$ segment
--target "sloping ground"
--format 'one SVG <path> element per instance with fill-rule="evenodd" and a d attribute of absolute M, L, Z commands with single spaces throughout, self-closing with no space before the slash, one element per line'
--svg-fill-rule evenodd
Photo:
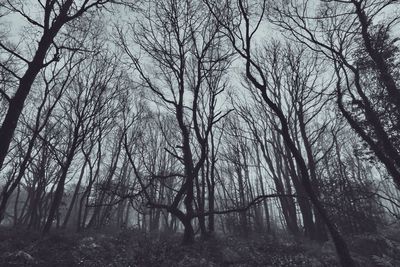
<path fill-rule="evenodd" d="M 330 243 L 321 246 L 307 242 L 299 242 L 275 240 L 269 237 L 260 237 L 254 238 L 250 241 L 232 237 L 220 238 L 207 241 L 199 241 L 194 245 L 186 247 L 180 246 L 180 236 L 150 235 L 133 230 L 128 230 L 118 233 L 92 232 L 81 234 L 62 232 L 53 233 L 47 237 L 40 239 L 40 234 L 20 230 L 0 228 L 0 266 L 125 266 L 240 266 L 327 266 L 331 267 L 338 266 L 333 248 Z M 350 243 L 355 260 L 363 267 L 374 266 L 400 266 L 400 238 L 400 234 L 388 231 L 377 235 L 367 235 L 353 237 Z"/>

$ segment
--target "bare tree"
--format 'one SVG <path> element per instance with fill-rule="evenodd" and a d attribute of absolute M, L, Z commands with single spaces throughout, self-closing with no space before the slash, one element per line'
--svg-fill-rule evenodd
<path fill-rule="evenodd" d="M 398 187 L 400 183 L 400 174 L 399 169 L 400 159 L 398 146 L 399 96 L 397 73 L 398 69 L 394 59 L 398 57 L 398 49 L 394 44 L 396 39 L 392 30 L 398 22 L 398 3 L 394 1 L 315 1 L 312 7 L 307 1 L 301 4 L 290 1 L 289 5 L 275 7 L 275 23 L 288 31 L 296 40 L 305 44 L 324 55 L 331 60 L 337 79 L 336 95 L 338 107 L 349 124 L 375 154 L 379 161 L 383 163 Z M 316 10 L 314 4 L 320 7 Z"/>
<path fill-rule="evenodd" d="M 141 49 L 156 67 L 155 72 L 147 72 L 141 61 L 131 52 L 126 38 L 120 30 L 120 40 L 125 51 L 138 71 L 144 86 L 149 89 L 159 98 L 155 101 L 165 104 L 168 110 L 172 111 L 175 117 L 181 137 L 180 141 L 170 151 L 184 166 L 183 180 L 170 205 L 149 202 L 148 205 L 165 209 L 178 218 L 185 227 L 184 238 L 184 243 L 192 243 L 194 239 L 194 230 L 191 222 L 195 215 L 194 205 L 195 195 L 194 187 L 200 171 L 205 163 L 208 153 L 208 143 L 211 129 L 225 114 L 217 110 L 217 99 L 224 89 L 225 85 L 222 77 L 229 62 L 230 53 L 224 49 L 219 31 L 219 27 L 213 17 L 204 13 L 204 5 L 199 1 L 164 1 L 155 3 L 151 2 L 142 14 L 143 20 L 136 25 L 134 38 Z M 180 201 L 185 205 L 186 213 L 180 210 Z"/>
<path fill-rule="evenodd" d="M 66 62 L 62 63 L 57 63 L 52 66 L 52 68 L 42 72 L 40 77 L 43 82 L 37 87 L 44 87 L 41 102 L 37 108 L 37 112 L 32 125 L 31 122 L 27 122 L 25 118 L 21 126 L 29 131 L 28 135 L 30 136 L 24 155 L 22 155 L 23 160 L 19 165 L 19 170 L 16 176 L 12 180 L 8 180 L 3 187 L 1 195 L 0 214 L 0 222 L 4 215 L 8 200 L 11 195 L 20 183 L 31 160 L 37 140 L 40 136 L 41 132 L 45 129 L 46 125 L 51 117 L 53 111 L 57 105 L 62 95 L 71 82 L 71 77 L 74 76 L 76 66 L 82 61 L 82 58 L 76 60 L 73 59 L 75 52 L 72 52 Z M 28 107 L 32 109 L 36 107 Z"/>
<path fill-rule="evenodd" d="M 60 167 L 59 177 L 47 221 L 43 229 L 44 234 L 49 231 L 55 216 L 63 198 L 65 184 L 69 170 L 78 151 L 80 146 L 84 143 L 90 133 L 98 131 L 100 122 L 104 126 L 108 125 L 109 121 L 113 119 L 118 109 L 114 105 L 113 101 L 120 99 L 118 96 L 121 92 L 118 85 L 116 73 L 117 69 L 115 63 L 115 59 L 110 59 L 110 55 L 100 55 L 94 56 L 91 60 L 79 65 L 79 74 L 75 77 L 60 106 L 58 118 L 61 122 L 64 118 L 64 126 L 67 131 L 67 136 L 61 138 L 64 140 L 56 144 L 49 144 L 57 151 L 61 151 L 58 160 Z"/>
<path fill-rule="evenodd" d="M 244 60 L 246 77 L 254 87 L 259 90 L 265 103 L 278 118 L 281 127 L 278 130 L 290 152 L 295 160 L 300 172 L 301 182 L 307 195 L 315 208 L 320 215 L 328 230 L 334 242 L 336 250 L 342 266 L 356 266 L 351 256 L 346 243 L 336 226 L 331 220 L 314 189 L 305 159 L 302 155 L 299 147 L 297 147 L 295 140 L 291 137 L 288 119 L 282 110 L 273 99 L 271 95 L 270 85 L 265 73 L 254 55 L 255 51 L 251 48 L 254 35 L 262 22 L 266 7 L 267 2 L 263 0 L 260 4 L 249 1 L 237 0 L 236 5 L 226 2 L 217 4 L 214 2 L 206 1 L 210 10 L 223 26 L 235 50 L 241 57 Z M 256 20 L 254 27 L 252 22 L 255 14 L 260 14 Z"/>
<path fill-rule="evenodd" d="M 25 101 L 40 70 L 61 59 L 61 50 L 68 48 L 58 44 L 56 37 L 64 26 L 70 23 L 80 17 L 89 10 L 99 8 L 107 4 L 109 0 L 99 0 L 95 1 L 85 0 L 79 5 L 72 0 L 68 0 L 61 3 L 53 0 L 49 1 L 35 1 L 37 8 L 37 12 L 41 12 L 38 20 L 28 11 L 28 5 L 33 5 L 33 3 L 27 3 L 8 1 L 2 1 L 1 8 L 7 10 L 11 13 L 19 15 L 33 27 L 40 31 L 40 35 L 37 46 L 31 59 L 27 58 L 24 54 L 19 52 L 3 42 L 0 43 L 1 49 L 11 55 L 21 63 L 26 66 L 21 72 L 21 74 L 2 63 L 1 67 L 15 77 L 18 81 L 18 86 L 13 96 L 7 96 L 8 104 L 8 108 L 2 123 L 0 130 L 0 168 L 2 167 L 12 140 L 18 121 L 24 107 Z"/>

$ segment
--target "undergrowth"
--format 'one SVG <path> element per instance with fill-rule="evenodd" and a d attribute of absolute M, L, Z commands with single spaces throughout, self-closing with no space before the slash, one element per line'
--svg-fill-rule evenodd
<path fill-rule="evenodd" d="M 66 231 L 53 231 L 50 235 L 43 237 L 37 232 L 1 227 L 0 232 L 0 266 L 114 266 L 118 267 L 139 266 L 261 266 L 326 266 L 333 267 L 338 265 L 333 245 L 329 242 L 322 245 L 303 240 L 293 240 L 289 238 L 282 238 L 278 239 L 267 235 L 259 235 L 249 238 L 242 238 L 234 236 L 219 236 L 204 240 L 198 240 L 195 244 L 188 246 L 181 245 L 180 234 L 146 233 L 134 229 L 118 231 L 94 231 L 79 233 L 73 233 Z M 381 266 L 385 267 L 400 266 L 400 233 L 395 233 L 388 231 L 382 233 L 354 236 L 349 243 L 353 257 L 360 266 Z"/>

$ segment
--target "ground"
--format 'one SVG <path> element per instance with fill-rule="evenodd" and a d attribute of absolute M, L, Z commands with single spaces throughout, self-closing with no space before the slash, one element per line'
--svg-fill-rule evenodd
<path fill-rule="evenodd" d="M 287 238 L 258 234 L 246 239 L 232 236 L 218 236 L 206 241 L 199 240 L 192 246 L 181 246 L 179 235 L 155 234 L 144 233 L 133 229 L 115 231 L 107 230 L 73 233 L 66 231 L 54 231 L 49 235 L 43 238 L 38 232 L 2 227 L 0 231 L 0 266 L 97 266 L 125 266 L 233 266 L 327 266 L 331 267 L 338 266 L 334 249 L 330 242 L 320 245 L 304 240 L 294 240 Z M 395 230 L 388 230 L 384 233 L 354 236 L 349 243 L 354 258 L 362 267 L 375 266 L 400 266 L 400 232 Z"/>

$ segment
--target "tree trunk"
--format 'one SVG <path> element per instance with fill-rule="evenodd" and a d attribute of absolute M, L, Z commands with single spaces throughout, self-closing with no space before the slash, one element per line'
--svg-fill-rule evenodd
<path fill-rule="evenodd" d="M 64 190 L 65 182 L 68 172 L 70 166 L 75 155 L 75 152 L 78 146 L 79 140 L 79 134 L 81 122 L 80 120 L 75 127 L 73 137 L 72 143 L 66 158 L 65 162 L 61 168 L 61 176 L 59 180 L 54 194 L 54 198 L 49 211 L 48 217 L 43 229 L 42 233 L 47 234 L 52 226 L 54 218 L 56 216 L 64 194 Z"/>
<path fill-rule="evenodd" d="M 73 209 L 75 205 L 75 202 L 79 193 L 79 191 L 81 187 L 81 183 L 83 178 L 84 172 L 87 162 L 88 161 L 85 161 L 81 169 L 80 175 L 76 186 L 74 192 L 73 196 L 70 203 L 69 207 L 65 216 L 64 221 L 62 225 L 62 228 L 66 228 L 68 222 L 71 215 Z"/>

